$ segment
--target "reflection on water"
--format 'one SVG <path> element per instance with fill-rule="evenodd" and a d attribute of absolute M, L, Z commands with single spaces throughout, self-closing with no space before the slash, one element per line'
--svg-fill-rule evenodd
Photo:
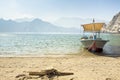
<path fill-rule="evenodd" d="M 14 55 L 14 54 L 18 55 L 25 54 L 79 54 L 84 53 L 84 50 L 83 50 L 81 42 L 80 43 L 81 34 L 12 34 L 8 33 L 8 34 L 5 33 L 3 34 L 4 33 L 0 34 L 0 55 Z M 104 49 L 104 53 L 109 54 L 120 54 L 120 43 L 119 45 L 120 39 L 120 35 L 118 34 L 101 34 L 101 37 L 103 37 L 103 39 L 110 40 L 105 46 Z"/>
<path fill-rule="evenodd" d="M 79 53 L 80 49 L 80 45 L 81 45 L 79 38 L 80 38 L 80 35 L 76 34 L 7 34 L 7 36 L 0 36 L 0 53 L 1 55 L 18 54 L 75 54 Z"/>
<path fill-rule="evenodd" d="M 104 47 L 104 52 L 103 53 L 107 55 L 120 56 L 120 46 L 116 46 L 108 45 Z"/>
<path fill-rule="evenodd" d="M 111 40 L 105 45 L 104 50 L 103 52 L 108 55 L 120 55 L 120 34 L 106 34 L 106 38 L 105 35 L 103 35 L 105 39 Z"/>

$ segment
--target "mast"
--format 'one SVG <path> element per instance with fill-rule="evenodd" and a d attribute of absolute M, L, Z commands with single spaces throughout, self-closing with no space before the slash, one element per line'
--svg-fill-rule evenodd
<path fill-rule="evenodd" d="M 94 24 L 93 28 L 93 32 L 95 29 L 95 24 L 94 26 L 95 21 L 93 17 L 93 26 Z"/>
<path fill-rule="evenodd" d="M 93 36 L 95 40 L 95 37 L 98 38 L 96 37 L 100 38 L 100 31 L 96 32 L 95 31 L 95 21 L 93 17 Z M 98 33 L 98 34 L 97 35 L 97 33 Z"/>
<path fill-rule="evenodd" d="M 94 25 L 95 21 L 93 17 L 93 38 L 94 40 L 96 36 L 95 31 L 95 23 Z"/>

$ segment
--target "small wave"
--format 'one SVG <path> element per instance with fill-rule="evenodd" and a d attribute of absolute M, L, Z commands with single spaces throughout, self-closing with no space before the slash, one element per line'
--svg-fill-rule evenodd
<path fill-rule="evenodd" d="M 8 34 L 0 34 L 0 36 L 8 36 Z"/>
<path fill-rule="evenodd" d="M 0 36 L 3 37 L 14 36 L 12 34 L 2 33 L 0 33 Z"/>

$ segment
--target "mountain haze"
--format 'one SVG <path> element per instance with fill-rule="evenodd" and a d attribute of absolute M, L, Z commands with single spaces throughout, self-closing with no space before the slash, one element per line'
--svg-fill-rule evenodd
<path fill-rule="evenodd" d="M 70 33 L 73 32 L 71 33 L 76 32 L 74 33 L 79 32 L 79 30 L 71 28 L 67 29 L 69 28 L 64 28 L 60 26 L 56 26 L 48 22 L 44 21 L 43 21 L 40 19 L 37 18 L 31 21 L 25 21 L 17 22 L 19 21 L 8 20 L 0 19 L 0 32 L 66 32 Z"/>
<path fill-rule="evenodd" d="M 81 25 L 84 24 L 92 23 L 93 19 L 92 18 L 84 19 L 77 17 L 65 17 L 61 18 L 55 21 L 54 24 L 57 25 L 64 26 L 62 27 L 73 28 L 80 29 L 80 31 L 83 31 L 83 27 L 82 29 Z M 103 20 L 95 19 L 95 22 L 101 22 L 108 23 L 108 21 Z"/>

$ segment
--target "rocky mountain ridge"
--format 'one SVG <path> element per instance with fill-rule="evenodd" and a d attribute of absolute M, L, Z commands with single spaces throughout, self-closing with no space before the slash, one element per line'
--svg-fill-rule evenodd
<path fill-rule="evenodd" d="M 106 27 L 104 27 L 102 31 L 104 32 L 115 33 L 120 33 L 120 12 L 116 14 Z"/>

